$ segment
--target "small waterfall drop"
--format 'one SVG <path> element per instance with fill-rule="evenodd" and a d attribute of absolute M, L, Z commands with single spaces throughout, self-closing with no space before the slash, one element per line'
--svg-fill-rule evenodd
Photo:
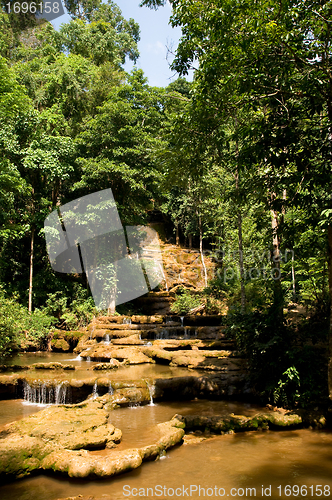
<path fill-rule="evenodd" d="M 181 327 L 185 326 L 184 325 L 184 316 L 182 316 L 180 317 L 181 323 Z"/>
<path fill-rule="evenodd" d="M 169 330 L 165 329 L 162 329 L 161 331 L 157 333 L 156 339 L 160 340 L 165 339 L 169 339 Z"/>
<path fill-rule="evenodd" d="M 98 397 L 98 393 L 97 389 L 98 385 L 98 381 L 96 380 L 93 387 L 93 393 L 92 391 L 93 396 L 93 400 L 94 399 Z"/>
<path fill-rule="evenodd" d="M 155 406 L 155 403 L 153 401 L 153 396 L 155 392 L 155 386 L 150 384 L 148 383 L 150 382 L 147 382 L 147 386 L 149 391 L 150 399 L 149 407 L 150 406 Z"/>
<path fill-rule="evenodd" d="M 112 386 L 112 385 L 111 381 L 109 384 L 108 393 L 109 394 L 112 396 L 114 394 L 114 390 Z"/>
<path fill-rule="evenodd" d="M 23 395 L 24 403 L 30 404 L 34 404 L 42 406 L 53 404 L 69 404 L 71 398 L 70 391 L 70 387 L 63 382 L 56 384 L 55 386 L 51 385 L 49 386 L 45 383 L 37 382 L 30 385 L 27 381 L 23 380 Z"/>
<path fill-rule="evenodd" d="M 55 404 L 64 404 L 66 403 L 67 385 L 62 382 L 61 383 L 56 385 L 55 390 Z"/>
<path fill-rule="evenodd" d="M 123 324 L 126 324 L 131 325 L 132 323 L 131 318 L 125 317 L 123 320 Z"/>

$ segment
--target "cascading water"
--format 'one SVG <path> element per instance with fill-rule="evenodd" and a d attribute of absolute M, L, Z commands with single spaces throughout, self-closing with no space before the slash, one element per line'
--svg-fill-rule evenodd
<path fill-rule="evenodd" d="M 157 333 L 156 339 L 160 340 L 163 339 L 169 339 L 169 331 L 166 329 L 162 329 L 161 331 Z"/>
<path fill-rule="evenodd" d="M 114 391 L 111 383 L 110 381 L 109 386 L 108 393 L 112 396 L 114 393 Z"/>
<path fill-rule="evenodd" d="M 184 325 L 184 316 L 182 316 L 180 317 L 181 323 L 181 327 L 185 326 Z"/>
<path fill-rule="evenodd" d="M 184 334 L 183 338 L 185 339 L 189 339 L 190 335 L 188 333 L 188 329 L 186 328 L 184 328 Z"/>
<path fill-rule="evenodd" d="M 96 380 L 93 387 L 93 399 L 97 398 L 98 397 L 98 393 L 97 389 L 98 385 L 98 381 Z"/>
<path fill-rule="evenodd" d="M 67 388 L 68 386 L 62 382 L 61 383 L 56 385 L 55 388 L 55 404 L 66 404 Z"/>
<path fill-rule="evenodd" d="M 129 318 L 125 317 L 123 320 L 123 324 L 127 324 L 131 325 L 132 323 L 131 318 Z"/>
<path fill-rule="evenodd" d="M 108 344 L 106 345 L 110 344 L 110 336 L 109 334 L 105 334 L 103 338 L 105 344 Z"/>
<path fill-rule="evenodd" d="M 45 383 L 37 382 L 31 385 L 27 381 L 23 381 L 23 398 L 25 403 L 40 405 L 61 404 L 66 404 L 70 403 L 70 389 L 68 385 L 62 382 L 54 386 L 52 385 L 49 386 Z"/>
<path fill-rule="evenodd" d="M 153 401 L 153 396 L 155 392 L 155 387 L 154 385 L 150 385 L 148 381 L 147 384 L 147 385 L 149 392 L 150 397 L 150 401 L 149 406 L 155 406 L 154 402 Z"/>

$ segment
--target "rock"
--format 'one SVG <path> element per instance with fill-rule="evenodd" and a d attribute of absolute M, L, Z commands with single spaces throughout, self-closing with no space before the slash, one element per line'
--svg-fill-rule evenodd
<path fill-rule="evenodd" d="M 107 370 L 116 369 L 121 366 L 122 366 L 122 363 L 115 359 L 111 359 L 108 363 L 98 363 L 94 365 L 91 369 L 92 370 Z"/>
<path fill-rule="evenodd" d="M 126 336 L 128 337 L 124 338 L 113 339 L 112 342 L 113 345 L 144 345 L 144 341 L 143 341 L 140 339 L 138 334 L 133 334 L 135 335 Z"/>
<path fill-rule="evenodd" d="M 83 359 L 89 357 L 93 360 L 100 361 L 108 361 L 111 359 L 116 359 L 120 361 L 125 361 L 129 364 L 151 363 L 153 361 L 141 351 L 140 348 L 121 348 L 110 345 L 97 345 L 94 347 L 92 347 L 84 351 L 80 354 Z"/>
<path fill-rule="evenodd" d="M 44 440 L 47 442 L 53 442 L 67 449 L 98 449 L 105 448 L 110 442 L 114 442 L 115 432 L 115 427 L 108 423 L 108 413 L 99 402 L 90 400 L 85 403 L 86 404 L 50 407 L 28 417 L 27 418 L 6 426 L 6 430 L 11 433 L 33 437 Z M 115 441 L 118 441 L 118 432 L 117 432 Z"/>
<path fill-rule="evenodd" d="M 80 443 L 84 446 L 94 447 L 117 442 L 121 437 L 121 431 L 107 422 L 108 411 L 104 409 L 110 399 L 109 395 L 76 405 L 71 405 L 47 408 L 38 414 L 6 426 L 6 431 L 2 433 L 0 441 L 0 477 L 24 477 L 34 471 L 50 470 L 66 474 L 72 477 L 82 478 L 91 476 L 108 477 L 135 469 L 141 465 L 143 461 L 154 459 L 182 440 L 184 434 L 183 423 L 177 416 L 170 421 L 159 425 L 160 438 L 157 442 L 142 448 L 136 448 L 119 451 L 110 449 L 106 455 L 91 454 L 85 449 L 75 449 Z"/>
<path fill-rule="evenodd" d="M 186 434 L 183 439 L 184 443 L 183 443 L 184 445 L 197 444 L 202 442 L 206 440 L 207 438 L 204 436 L 193 433 L 194 434 Z"/>
<path fill-rule="evenodd" d="M 35 363 L 31 365 L 31 368 L 34 369 L 56 370 L 62 369 L 65 370 L 74 370 L 77 368 L 73 365 L 68 364 L 64 364 L 57 362 L 52 362 L 48 363 Z"/>
<path fill-rule="evenodd" d="M 84 338 L 85 332 L 83 331 L 68 331 L 54 330 L 51 341 L 51 347 L 53 351 L 60 352 L 64 352 L 73 351 L 76 347 L 83 336 Z"/>
<path fill-rule="evenodd" d="M 155 323 L 159 324 L 164 322 L 165 318 L 163 315 L 148 316 L 144 315 L 139 315 L 141 316 L 135 315 L 137 316 L 132 316 L 132 322 L 141 324 L 142 323 Z"/>

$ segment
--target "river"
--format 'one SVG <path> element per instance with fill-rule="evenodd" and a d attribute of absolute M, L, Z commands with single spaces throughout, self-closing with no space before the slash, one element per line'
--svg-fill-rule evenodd
<path fill-rule="evenodd" d="M 76 495 L 90 495 L 107 500 L 142 498 L 164 499 L 173 498 L 190 498 L 194 499 L 227 497 L 231 498 L 266 497 L 275 499 L 301 497 L 314 498 L 318 497 L 327 498 L 331 496 L 332 482 L 332 432 L 324 430 L 316 431 L 304 429 L 303 430 L 250 432 L 210 437 L 199 443 L 179 446 L 167 452 L 166 456 L 157 461 L 144 463 L 140 468 L 111 479 L 79 480 L 57 475 L 43 474 L 23 479 L 0 487 L 0 500 L 54 500 Z M 111 422 L 123 431 L 123 439 L 118 449 L 143 446 L 152 442 L 156 424 L 168 420 L 177 413 L 181 414 L 220 415 L 232 412 L 239 414 L 251 415 L 263 409 L 253 405 L 228 401 L 195 400 L 186 402 L 162 402 L 155 404 L 114 410 L 111 414 Z M 42 406 L 27 404 L 20 400 L 7 400 L 0 405 L 0 425 L 40 410 Z M 48 360 L 65 362 L 65 355 L 55 355 Z M 27 360 L 20 357 L 22 364 L 26 364 Z M 104 453 L 95 450 L 96 455 Z"/>

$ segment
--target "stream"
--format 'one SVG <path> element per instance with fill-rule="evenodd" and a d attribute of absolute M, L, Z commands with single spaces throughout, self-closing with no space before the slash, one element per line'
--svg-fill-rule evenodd
<path fill-rule="evenodd" d="M 160 460 L 145 463 L 136 470 L 109 479 L 79 480 L 53 474 L 41 474 L 0 486 L 0 500 L 55 500 L 77 495 L 90 495 L 107 500 L 118 500 L 128 498 L 191 498 L 195 499 L 228 497 L 232 498 L 267 497 L 275 499 L 301 497 L 330 497 L 332 486 L 332 431 L 323 431 L 303 430 L 250 432 L 211 437 L 199 443 L 178 446 L 170 450 Z M 144 446 L 153 442 L 156 432 L 155 425 L 169 420 L 176 414 L 222 415 L 229 413 L 252 415 L 263 409 L 254 405 L 229 401 L 194 400 L 182 402 L 160 402 L 156 404 L 117 409 L 111 412 L 111 423 L 123 431 L 123 439 L 117 450 Z M 126 379 L 138 379 L 144 370 L 144 376 L 177 376 L 185 370 L 158 365 L 144 366 L 137 365 L 113 371 L 109 376 L 112 380 L 120 376 Z M 2 400 L 0 407 L 0 425 L 19 419 L 46 407 L 18 400 Z M 11 361 L 16 364 L 30 364 L 34 362 L 59 361 L 63 363 L 72 363 L 68 354 L 47 354 L 33 355 L 29 353 Z M 79 372 L 75 369 L 75 374 L 84 377 L 85 371 L 90 376 L 99 374 L 86 370 L 92 363 L 75 361 L 82 366 Z M 97 455 L 102 455 L 106 451 L 93 451 Z M 56 375 L 47 370 L 47 377 Z M 73 376 L 67 371 L 64 376 Z"/>

